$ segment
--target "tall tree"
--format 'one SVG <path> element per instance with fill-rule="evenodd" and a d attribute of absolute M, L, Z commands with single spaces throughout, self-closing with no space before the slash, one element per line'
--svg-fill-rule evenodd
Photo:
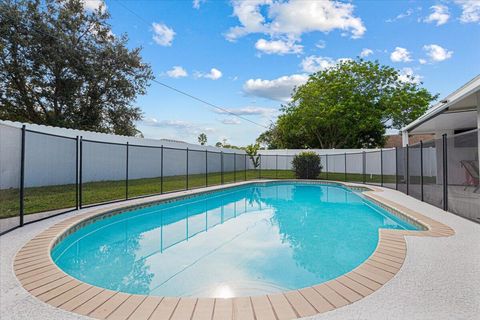
<path fill-rule="evenodd" d="M 263 141 L 280 148 L 363 148 L 380 147 L 384 145 L 386 129 L 393 128 L 398 129 L 414 120 L 425 112 L 430 102 L 436 99 L 438 95 L 432 95 L 410 76 L 402 77 L 399 72 L 392 67 L 381 65 L 377 62 L 366 61 L 360 59 L 344 61 L 331 68 L 312 74 L 304 85 L 300 86 L 293 91 L 291 103 L 282 107 L 283 114 L 279 117 L 275 125 L 259 137 Z"/>
<path fill-rule="evenodd" d="M 198 137 L 198 141 L 201 145 L 205 145 L 207 142 L 207 135 L 205 133 L 201 133 Z"/>
<path fill-rule="evenodd" d="M 7 0 L 0 3 L 0 118 L 10 120 L 127 135 L 134 135 L 138 133 L 134 123 L 142 118 L 141 109 L 132 105 L 138 95 L 145 94 L 149 82 L 153 77 L 150 66 L 142 61 L 140 54 L 141 48 L 127 49 L 127 35 L 113 35 L 108 20 L 110 14 L 102 7 L 93 11 L 87 11 L 84 6 L 84 2 L 79 0 Z"/>

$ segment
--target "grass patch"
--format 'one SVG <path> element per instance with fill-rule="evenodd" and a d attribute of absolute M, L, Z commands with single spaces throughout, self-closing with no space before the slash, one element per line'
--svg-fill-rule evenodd
<path fill-rule="evenodd" d="M 26 188 L 24 201 L 25 207 L 25 214 L 29 214 L 61 209 L 74 208 L 76 204 L 76 189 L 74 184 L 43 187 Z M 128 180 L 128 197 L 132 198 L 169 192 L 185 190 L 187 186 L 187 176 L 163 177 L 163 187 L 161 177 Z M 83 183 L 82 190 L 83 206 L 118 200 L 126 199 L 126 181 L 100 181 L 102 182 Z M 227 172 L 223 173 L 223 183 L 259 179 L 295 179 L 294 171 L 289 170 L 246 170 L 248 171 Z M 19 189 L 8 189 L 0 191 L 0 218 L 17 216 L 19 212 Z M 204 174 L 188 175 L 188 188 L 191 189 L 204 187 L 222 184 L 222 173 L 209 173 L 207 178 Z M 342 173 L 328 173 L 328 180 L 344 181 L 346 176 Z M 353 182 L 363 182 L 363 174 L 347 174 L 347 180 Z M 380 175 L 366 176 L 368 183 L 381 183 Z M 391 176 L 384 176 L 384 183 L 395 183 L 395 175 Z M 322 172 L 318 178 L 327 180 L 327 174 Z"/>

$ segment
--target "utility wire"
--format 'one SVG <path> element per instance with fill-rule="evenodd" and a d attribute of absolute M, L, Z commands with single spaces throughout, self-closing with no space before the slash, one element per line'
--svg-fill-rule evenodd
<path fill-rule="evenodd" d="M 249 119 L 233 112 L 227 109 L 214 104 L 202 99 L 198 97 L 155 79 L 152 79 L 152 82 L 156 83 L 166 88 L 188 97 L 197 101 L 221 111 L 225 113 L 256 125 L 266 129 L 268 129 L 268 127 L 264 125 Z M 40 34 L 59 40 L 60 42 L 64 42 L 64 40 L 60 38 L 45 32 L 39 30 L 33 27 L 28 27 L 24 25 L 18 21 L 17 22 L 28 31 L 30 29 Z M 138 18 L 149 25 L 149 23 L 134 12 L 122 4 L 118 1 L 116 1 Z M 16 21 L 10 17 L 6 16 L 5 12 L 1 12 L 0 16 L 4 15 L 4 17 L 12 22 L 12 24 Z"/>

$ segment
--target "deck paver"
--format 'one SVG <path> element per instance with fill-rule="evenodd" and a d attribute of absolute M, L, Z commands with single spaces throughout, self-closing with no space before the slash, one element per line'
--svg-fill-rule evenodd
<path fill-rule="evenodd" d="M 186 298 L 182 297 L 178 303 L 177 307 L 175 309 L 173 314 L 170 319 L 171 320 L 177 320 L 190 319 L 192 316 L 197 300 L 196 298 Z"/>
<path fill-rule="evenodd" d="M 289 291 L 284 294 L 296 312 L 300 317 L 304 317 L 313 315 L 317 313 L 314 307 L 296 290 L 294 291 Z"/>
<path fill-rule="evenodd" d="M 233 299 L 233 303 L 234 307 L 233 312 L 233 318 L 236 320 L 255 320 L 255 318 L 252 304 L 251 299 L 250 297 L 238 297 Z"/>
<path fill-rule="evenodd" d="M 90 288 L 73 299 L 67 302 L 60 306 L 63 310 L 72 311 L 80 306 L 97 295 L 101 293 L 104 289 L 97 287 L 90 287 Z"/>
<path fill-rule="evenodd" d="M 102 304 L 89 314 L 90 317 L 98 319 L 105 319 L 111 314 L 126 300 L 130 297 L 130 295 L 119 292 L 109 298 Z"/>
<path fill-rule="evenodd" d="M 320 285 L 319 285 L 312 287 L 321 295 L 331 304 L 337 308 L 344 306 L 348 304 L 350 302 L 336 292 L 324 284 Z"/>
<path fill-rule="evenodd" d="M 299 291 L 312 306 L 316 309 L 318 313 L 321 313 L 329 311 L 335 308 L 332 304 L 331 304 L 321 295 L 315 290 L 311 287 L 307 287 L 307 288 L 300 289 Z"/>
<path fill-rule="evenodd" d="M 351 303 L 360 300 L 363 296 L 339 282 L 337 280 L 333 280 L 326 283 L 326 285 L 330 288 L 335 291 L 350 302 Z"/>
<path fill-rule="evenodd" d="M 233 319 L 233 300 L 229 298 L 229 299 L 216 298 L 215 301 L 214 305 L 213 320 L 226 320 Z"/>
<path fill-rule="evenodd" d="M 250 298 L 252 299 L 251 300 L 255 317 L 256 320 L 276 320 L 276 318 L 274 312 L 270 303 L 267 297 L 268 296 L 254 296 Z"/>
<path fill-rule="evenodd" d="M 173 297 L 165 297 L 159 304 L 149 319 L 154 320 L 170 319 L 171 316 L 177 305 L 180 300 L 179 298 Z"/>
<path fill-rule="evenodd" d="M 107 317 L 108 320 L 125 320 L 129 318 L 130 316 L 137 308 L 146 298 L 146 296 L 142 295 L 130 295 L 120 306 Z"/>
<path fill-rule="evenodd" d="M 156 308 L 163 298 L 161 297 L 151 296 L 147 296 L 137 308 L 129 317 L 128 319 L 135 320 L 148 320 Z"/>
<path fill-rule="evenodd" d="M 366 286 L 359 283 L 345 276 L 343 276 L 336 279 L 336 280 L 352 290 L 365 297 L 366 296 L 374 292 L 375 291 L 371 289 Z"/>
<path fill-rule="evenodd" d="M 192 320 L 203 320 L 207 319 L 208 320 L 212 319 L 214 307 L 215 299 L 213 298 L 199 298 L 197 302 L 194 312 L 192 316 Z"/>
<path fill-rule="evenodd" d="M 284 320 L 293 319 L 297 318 L 297 315 L 288 301 L 284 294 L 280 293 L 278 294 L 274 294 L 268 295 L 268 297 L 275 313 L 278 320 Z"/>
<path fill-rule="evenodd" d="M 109 290 L 104 290 L 93 299 L 90 300 L 73 310 L 75 312 L 79 314 L 87 316 L 116 294 L 116 292 Z"/>

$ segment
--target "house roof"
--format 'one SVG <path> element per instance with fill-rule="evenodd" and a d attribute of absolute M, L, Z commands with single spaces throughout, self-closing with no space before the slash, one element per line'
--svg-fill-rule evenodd
<path fill-rule="evenodd" d="M 401 131 L 407 131 L 410 133 L 431 133 L 443 129 L 462 129 L 477 126 L 475 116 L 477 103 L 475 93 L 480 91 L 480 74 L 430 108 L 428 109 L 426 113 L 411 123 L 401 129 Z"/>

